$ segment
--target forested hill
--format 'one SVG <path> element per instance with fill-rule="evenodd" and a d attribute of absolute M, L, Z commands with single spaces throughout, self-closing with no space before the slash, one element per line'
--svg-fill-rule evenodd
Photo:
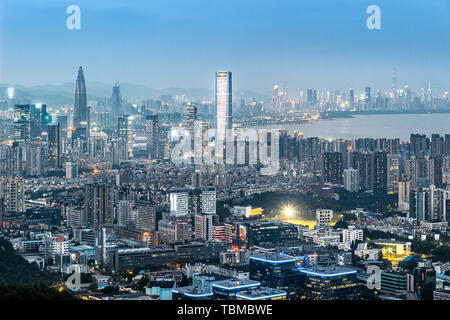
<path fill-rule="evenodd" d="M 59 276 L 51 274 L 45 271 L 40 271 L 36 264 L 30 264 L 23 258 L 16 254 L 10 242 L 0 238 L 0 300 L 60 300 L 73 299 L 72 294 L 66 291 L 61 292 L 49 286 L 59 281 Z"/>

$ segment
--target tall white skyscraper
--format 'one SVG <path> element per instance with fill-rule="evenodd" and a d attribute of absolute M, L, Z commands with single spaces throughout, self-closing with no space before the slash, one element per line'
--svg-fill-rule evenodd
<path fill-rule="evenodd" d="M 232 73 L 229 71 L 216 71 L 215 93 L 217 118 L 216 119 L 216 141 L 224 141 L 226 134 L 226 129 L 232 129 Z"/>

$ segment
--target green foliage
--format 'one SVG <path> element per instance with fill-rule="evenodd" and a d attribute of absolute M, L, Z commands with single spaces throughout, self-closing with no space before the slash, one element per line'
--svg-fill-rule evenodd
<path fill-rule="evenodd" d="M 347 229 L 349 225 L 344 221 L 339 221 L 332 227 L 336 229 L 340 228 Z"/>
<path fill-rule="evenodd" d="M 418 258 L 417 260 L 414 256 L 413 258 L 407 261 L 402 261 L 397 265 L 406 271 L 412 272 L 417 266 L 418 264 Z"/>
<path fill-rule="evenodd" d="M 278 192 L 268 192 L 255 195 L 245 200 L 230 200 L 223 202 L 218 202 L 217 207 L 217 213 L 223 218 L 229 215 L 229 211 L 224 205 L 232 206 L 239 205 L 250 205 L 254 207 L 263 207 L 265 215 L 274 215 L 279 213 L 282 207 L 288 203 L 295 207 L 303 219 L 315 220 L 315 210 L 319 208 L 325 208 L 334 210 L 336 212 L 351 210 L 357 207 L 363 208 L 375 212 L 386 213 L 392 211 L 395 206 L 396 199 L 394 195 L 362 193 L 353 193 L 349 192 L 344 189 L 339 189 L 335 191 L 339 196 L 339 200 L 332 198 L 316 197 L 311 194 L 297 194 Z"/>
<path fill-rule="evenodd" d="M 438 261 L 446 262 L 450 262 L 450 245 L 447 243 L 448 244 L 444 244 L 433 249 L 432 256 L 433 256 L 433 260 Z"/>
<path fill-rule="evenodd" d="M 59 277 L 44 271 L 40 271 L 36 264 L 30 264 L 24 259 L 15 253 L 9 241 L 0 238 L 0 284 L 39 284 L 50 285 L 59 280 Z"/>
<path fill-rule="evenodd" d="M 361 288 L 361 300 L 379 300 L 378 293 L 376 290 L 373 290 L 369 289 L 364 285 L 362 285 Z"/>
<path fill-rule="evenodd" d="M 9 300 L 21 301 L 38 300 L 79 300 L 70 293 L 71 292 L 65 291 L 60 292 L 53 288 L 42 285 L 27 285 L 5 284 L 0 284 L 0 301 Z"/>

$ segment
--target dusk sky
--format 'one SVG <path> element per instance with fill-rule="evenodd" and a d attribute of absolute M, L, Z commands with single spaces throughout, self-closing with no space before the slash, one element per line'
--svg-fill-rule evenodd
<path fill-rule="evenodd" d="M 274 84 L 286 82 L 292 95 L 304 88 L 342 89 L 354 88 L 361 91 L 365 85 L 386 90 L 390 88 L 393 68 L 397 69 L 399 87 L 408 84 L 415 90 L 425 86 L 429 78 L 434 89 L 450 90 L 450 3 L 444 0 L 411 1 L 319 0 L 302 1 L 230 0 L 107 0 L 1 0 L 0 12 L 0 82 L 25 85 L 58 84 L 75 81 L 78 66 L 83 65 L 87 82 L 98 81 L 106 83 L 125 82 L 145 85 L 158 89 L 170 87 L 213 88 L 214 71 L 222 69 L 233 71 L 234 88 L 268 92 Z M 81 7 L 81 30 L 67 30 L 66 25 L 66 9 L 71 3 Z M 373 3 L 381 7 L 381 30 L 368 30 L 366 26 L 366 8 Z"/>

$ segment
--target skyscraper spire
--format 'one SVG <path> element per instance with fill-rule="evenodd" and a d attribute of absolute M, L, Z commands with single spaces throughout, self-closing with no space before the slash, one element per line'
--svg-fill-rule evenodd
<path fill-rule="evenodd" d="M 73 127 L 78 128 L 82 123 L 87 124 L 88 119 L 87 100 L 85 80 L 82 67 L 80 66 L 78 71 L 75 88 L 74 97 L 74 104 L 73 123 Z"/>

